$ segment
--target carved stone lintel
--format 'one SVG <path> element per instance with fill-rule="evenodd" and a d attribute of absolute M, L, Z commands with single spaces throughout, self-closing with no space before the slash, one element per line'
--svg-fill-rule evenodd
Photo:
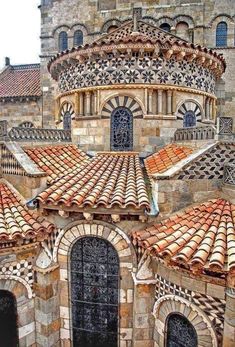
<path fill-rule="evenodd" d="M 116 223 L 120 222 L 120 215 L 114 214 L 112 214 L 111 217 L 113 222 Z"/>

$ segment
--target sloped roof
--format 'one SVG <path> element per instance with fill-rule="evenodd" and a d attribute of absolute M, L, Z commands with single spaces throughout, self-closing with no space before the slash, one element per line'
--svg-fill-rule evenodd
<path fill-rule="evenodd" d="M 175 143 L 167 145 L 163 148 L 157 152 L 145 159 L 145 165 L 148 173 L 151 175 L 151 174 L 162 173 L 169 169 L 177 163 L 186 158 L 193 152 L 193 148 L 186 146 L 179 145 Z"/>
<path fill-rule="evenodd" d="M 9 242 L 14 242 L 21 239 L 37 239 L 46 238 L 47 235 L 54 230 L 54 225 L 48 222 L 43 218 L 28 209 L 23 198 L 4 180 L 0 180 L 0 243 Z"/>
<path fill-rule="evenodd" d="M 71 145 L 61 145 L 39 146 L 23 148 L 26 153 L 36 165 L 48 175 L 47 180 L 48 184 L 52 184 L 57 180 L 62 177 L 77 170 L 83 163 L 88 162 L 89 158 L 85 153 L 77 148 L 77 146 L 69 144 Z"/>
<path fill-rule="evenodd" d="M 44 191 L 37 197 L 41 203 L 49 205 L 63 205 L 68 207 L 75 206 L 79 208 L 89 207 L 92 208 L 119 208 L 123 209 L 130 208 L 136 210 L 149 210 L 150 206 L 145 183 L 138 154 L 133 152 L 111 152 L 107 153 L 100 153 L 87 163 L 85 163 L 78 169 L 66 175 Z"/>
<path fill-rule="evenodd" d="M 208 270 L 221 273 L 235 270 L 235 205 L 223 199 L 215 199 L 196 206 L 190 207 L 162 222 L 152 225 L 141 231 L 135 231 L 132 236 L 134 243 L 154 256 L 161 258 L 170 264 L 189 269 L 195 272 Z"/>
<path fill-rule="evenodd" d="M 10 66 L 3 71 L 0 75 L 0 99 L 18 97 L 37 97 L 41 96 L 40 77 L 40 64 L 30 64 L 28 65 L 20 65 Z"/>

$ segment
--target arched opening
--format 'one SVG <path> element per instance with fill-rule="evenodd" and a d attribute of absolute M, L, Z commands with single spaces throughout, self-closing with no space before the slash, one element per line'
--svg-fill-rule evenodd
<path fill-rule="evenodd" d="M 113 25 L 109 27 L 107 31 L 109 33 L 110 33 L 117 29 L 119 27 L 115 25 Z"/>
<path fill-rule="evenodd" d="M 83 45 L 83 32 L 80 30 L 76 30 L 74 34 L 74 46 L 79 46 Z"/>
<path fill-rule="evenodd" d="M 219 22 L 216 28 L 216 47 L 226 47 L 227 45 L 227 23 L 225 22 Z"/>
<path fill-rule="evenodd" d="M 124 107 L 116 107 L 118 108 L 114 109 L 111 115 L 111 150 L 116 151 L 128 151 L 133 149 L 133 117 L 132 113 L 128 108 Z"/>
<path fill-rule="evenodd" d="M 178 36 L 183 39 L 189 41 L 189 25 L 185 22 L 182 21 L 180 22 L 176 25 L 176 32 L 177 36 Z"/>
<path fill-rule="evenodd" d="M 109 242 L 100 238 L 89 236 L 77 240 L 73 246 L 71 252 L 71 292 L 72 314 L 73 342 L 73 346 L 92 347 L 118 347 L 118 328 L 119 322 L 118 318 L 119 314 L 118 310 L 119 298 L 119 260 L 117 252 Z"/>
<path fill-rule="evenodd" d="M 171 30 L 171 26 L 167 23 L 163 23 L 160 25 L 160 29 L 164 30 L 165 31 L 170 32 Z"/>
<path fill-rule="evenodd" d="M 0 340 L 4 345 L 4 347 L 18 347 L 19 345 L 18 333 L 17 320 L 17 305 L 16 300 L 14 296 L 11 292 L 4 290 L 0 290 Z"/>
<path fill-rule="evenodd" d="M 59 37 L 59 43 L 58 41 L 59 51 L 61 52 L 68 49 L 68 36 L 66 32 L 65 31 L 61 31 L 63 32 L 60 32 Z"/>
<path fill-rule="evenodd" d="M 63 129 L 66 130 L 70 130 L 71 128 L 71 115 L 69 111 L 66 111 L 63 116 Z"/>
<path fill-rule="evenodd" d="M 185 115 L 184 113 L 183 122 L 183 127 L 195 127 L 196 125 L 196 116 L 194 111 L 188 110 L 190 111 L 186 111 Z"/>
<path fill-rule="evenodd" d="M 198 341 L 197 334 L 195 329 L 188 319 L 179 313 L 172 313 L 167 317 L 166 330 L 166 341 L 165 346 L 168 347 L 197 347 L 198 345 Z"/>

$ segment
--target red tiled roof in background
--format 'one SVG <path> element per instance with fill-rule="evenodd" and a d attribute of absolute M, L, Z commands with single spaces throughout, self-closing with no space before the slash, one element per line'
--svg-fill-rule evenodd
<path fill-rule="evenodd" d="M 209 270 L 217 272 L 226 272 L 235 270 L 235 206 L 227 201 L 222 199 L 212 200 L 194 207 L 190 207 L 181 213 L 179 213 L 160 223 L 151 226 L 142 231 L 135 231 L 132 235 L 134 244 L 146 250 L 154 256 L 160 257 L 173 265 L 183 266 L 195 272 L 205 270 Z"/>
<path fill-rule="evenodd" d="M 22 65 L 10 66 L 0 74 L 0 98 L 19 97 L 23 97 L 32 96 L 37 97 L 41 96 L 40 77 L 40 64 L 31 64 L 29 65 Z"/>
<path fill-rule="evenodd" d="M 39 168 L 48 174 L 48 179 L 47 177 L 48 184 L 51 184 L 63 176 L 73 172 L 81 166 L 84 162 L 88 162 L 89 158 L 85 153 L 80 150 L 74 145 L 53 145 L 49 146 L 33 147 L 28 148 L 24 148 L 24 150 L 29 157 L 36 163 Z"/>
<path fill-rule="evenodd" d="M 66 206 L 76 206 L 80 208 L 87 207 L 98 208 L 96 207 L 113 208 L 124 208 L 145 209 L 149 210 L 150 206 L 145 183 L 138 154 L 130 152 L 125 153 L 121 152 L 111 153 L 100 153 L 92 159 L 89 163 L 85 164 L 74 173 L 72 172 L 62 178 L 39 195 L 38 200 L 44 204 L 53 205 L 62 204 Z"/>
<path fill-rule="evenodd" d="M 46 235 L 54 230 L 54 225 L 48 222 L 44 219 L 28 209 L 20 195 L 15 192 L 5 181 L 0 181 L 0 242 L 11 242 L 16 241 L 20 239 L 35 239 L 35 238 L 40 240 L 46 238 Z"/>
<path fill-rule="evenodd" d="M 194 150 L 190 147 L 183 146 L 176 144 L 169 144 L 154 154 L 145 159 L 145 165 L 148 173 L 151 175 L 151 174 L 162 173 L 166 171 L 183 159 L 187 158 L 193 151 Z"/>

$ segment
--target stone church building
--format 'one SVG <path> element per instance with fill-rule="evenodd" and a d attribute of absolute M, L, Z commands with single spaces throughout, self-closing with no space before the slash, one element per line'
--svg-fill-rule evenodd
<path fill-rule="evenodd" d="M 8 58 L 0 76 L 0 340 L 5 347 L 235 347 L 235 197 L 234 84 L 233 70 L 235 5 L 233 1 L 176 1 L 70 0 L 41 0 L 41 64 L 13 66 Z"/>

